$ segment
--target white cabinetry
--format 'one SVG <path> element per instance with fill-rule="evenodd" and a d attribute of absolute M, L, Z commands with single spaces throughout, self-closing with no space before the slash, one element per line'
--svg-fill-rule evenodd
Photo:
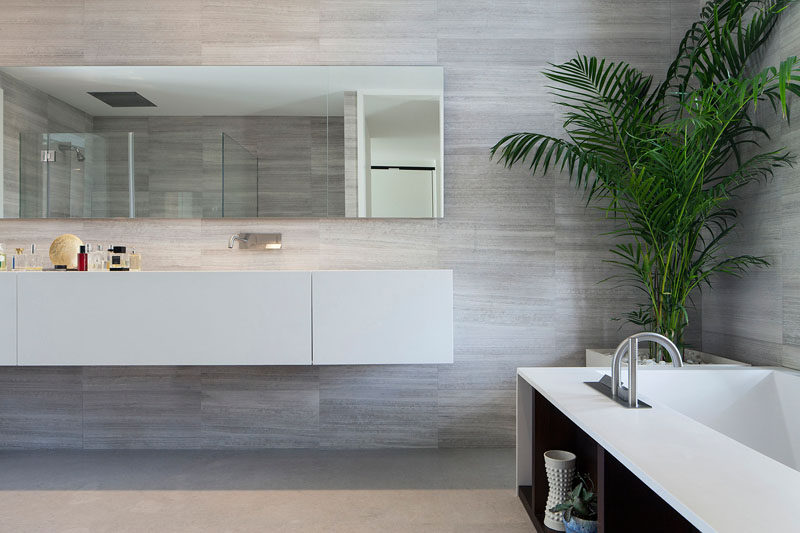
<path fill-rule="evenodd" d="M 409 271 L 366 271 L 174 272 L 115 273 L 31 272 L 0 274 L 0 339 L 0 365 L 53 366 L 116 365 L 280 365 L 444 363 L 453 362 L 452 271 L 413 270 Z"/>
<path fill-rule="evenodd" d="M 388 271 L 322 271 L 313 273 L 313 316 L 314 364 L 382 364 L 453 363 L 453 323 L 452 270 L 416 270 Z"/>
<path fill-rule="evenodd" d="M 307 272 L 167 272 L 111 273 L 19 273 L 19 365 L 311 365 L 311 274 Z"/>
<path fill-rule="evenodd" d="M 17 365 L 17 299 L 16 276 L 8 273 L 0 273 L 0 366 Z"/>

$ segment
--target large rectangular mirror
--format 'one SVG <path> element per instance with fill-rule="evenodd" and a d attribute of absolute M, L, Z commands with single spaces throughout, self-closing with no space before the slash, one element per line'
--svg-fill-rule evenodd
<path fill-rule="evenodd" d="M 2 204 L 4 217 L 39 218 L 151 217 L 156 218 L 241 217 L 335 217 L 430 218 L 443 216 L 443 73 L 441 67 L 283 67 L 279 66 L 115 67 L 0 67 L 0 87 L 3 99 Z"/>

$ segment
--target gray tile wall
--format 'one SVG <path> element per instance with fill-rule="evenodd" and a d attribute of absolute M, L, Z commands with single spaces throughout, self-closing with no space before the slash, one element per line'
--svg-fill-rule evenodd
<path fill-rule="evenodd" d="M 741 213 L 739 227 L 730 247 L 730 254 L 742 253 L 766 256 L 773 263 L 770 268 L 757 271 L 741 279 L 723 277 L 716 280 L 714 289 L 703 296 L 703 349 L 755 364 L 786 366 L 800 370 L 800 267 L 800 185 L 797 169 L 782 169 L 770 182 L 747 189 L 735 204 Z M 763 65 L 776 65 L 786 57 L 796 55 L 800 39 L 800 11 L 793 5 L 778 24 L 764 54 Z M 772 140 L 762 146 L 763 150 L 787 148 L 800 157 L 800 128 L 795 119 L 788 125 L 763 105 L 758 117 L 770 132 Z"/>
<path fill-rule="evenodd" d="M 357 178 L 358 169 L 357 128 L 357 97 L 355 91 L 345 91 L 344 96 L 343 129 L 344 143 L 344 181 L 345 215 L 351 217 L 358 216 L 357 203 L 358 199 Z"/>
<path fill-rule="evenodd" d="M 548 62 L 564 60 L 576 51 L 628 59 L 649 71 L 662 72 L 686 23 L 698 10 L 697 0 L 594 0 L 534 1 L 416 0 L 408 2 L 321 0 L 254 2 L 250 0 L 175 0 L 166 3 L 95 0 L 60 1 L 56 18 L 39 2 L 16 2 L 0 10 L 0 64 L 439 64 L 445 67 L 445 218 L 441 220 L 234 220 L 0 221 L 0 242 L 47 242 L 67 230 L 89 240 L 129 242 L 143 253 L 148 270 L 217 269 L 453 268 L 455 297 L 455 364 L 438 366 L 289 368 L 163 368 L 3 369 L 0 374 L 0 437 L 5 446 L 175 447 L 280 446 L 368 447 L 391 446 L 511 446 L 514 442 L 514 373 L 517 366 L 580 364 L 585 346 L 614 346 L 624 333 L 609 317 L 629 307 L 631 295 L 596 283 L 609 273 L 602 261 L 610 245 L 596 235 L 604 225 L 560 175 L 531 178 L 523 168 L 506 171 L 488 160 L 488 148 L 505 133 L 522 130 L 558 132 L 557 111 L 550 102 L 541 72 Z M 225 247 L 230 233 L 256 231 L 282 231 L 285 249 L 273 254 L 239 254 Z"/>
<path fill-rule="evenodd" d="M 20 134 L 39 134 L 35 139 L 40 139 L 42 134 L 48 132 L 62 133 L 91 131 L 93 122 L 91 116 L 43 92 L 33 88 L 8 75 L 0 73 L 0 86 L 4 90 L 3 165 L 4 176 L 19 177 L 20 163 Z M 19 216 L 19 179 L 8 179 L 3 181 L 4 205 L 4 215 L 9 216 Z M 32 146 L 23 152 L 23 164 L 26 169 L 39 175 L 43 171 L 39 158 L 41 146 Z M 69 205 L 53 206 L 52 212 L 57 212 L 59 207 L 66 213 Z M 63 185 L 67 179 L 53 179 L 54 184 Z M 34 182 L 28 181 L 26 185 L 34 187 Z M 29 193 L 33 197 L 38 197 L 38 194 Z M 66 198 L 65 192 L 60 196 Z M 64 158 L 63 152 L 59 157 Z"/>

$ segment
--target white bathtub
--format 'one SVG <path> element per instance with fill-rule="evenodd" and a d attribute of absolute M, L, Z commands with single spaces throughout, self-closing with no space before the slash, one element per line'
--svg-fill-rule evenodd
<path fill-rule="evenodd" d="M 800 472 L 800 374 L 796 372 L 759 368 L 726 369 L 678 369 L 667 371 L 642 371 L 638 373 L 638 387 L 641 398 L 655 406 L 666 406 Z"/>
<path fill-rule="evenodd" d="M 762 367 L 728 368 L 707 368 L 695 366 L 675 369 L 639 370 L 638 388 L 641 399 L 651 404 L 653 409 L 627 409 L 584 383 L 597 380 L 602 371 L 596 368 L 518 368 L 517 397 L 517 486 L 532 485 L 532 459 L 534 409 L 538 394 L 560 411 L 593 440 L 703 533 L 747 533 L 766 531 L 797 531 L 797 505 L 800 500 L 800 401 L 800 372 Z"/>

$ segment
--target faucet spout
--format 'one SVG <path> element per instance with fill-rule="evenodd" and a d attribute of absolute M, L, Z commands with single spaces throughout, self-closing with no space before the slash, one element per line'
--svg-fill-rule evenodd
<path fill-rule="evenodd" d="M 638 362 L 638 340 L 653 342 L 664 347 L 670 355 L 674 367 L 683 367 L 683 361 L 679 349 L 671 340 L 663 335 L 652 332 L 645 332 L 629 336 L 618 346 L 612 359 L 612 376 L 611 393 L 613 397 L 622 399 L 620 395 L 621 389 L 620 379 L 622 358 L 628 354 L 628 377 L 627 402 L 629 407 L 638 407 L 638 401 L 636 377 Z"/>
<path fill-rule="evenodd" d="M 246 242 L 247 242 L 247 239 L 240 236 L 240 234 L 235 234 L 230 237 L 228 244 L 228 248 L 231 249 L 235 246 L 234 245 L 235 241 Z"/>

